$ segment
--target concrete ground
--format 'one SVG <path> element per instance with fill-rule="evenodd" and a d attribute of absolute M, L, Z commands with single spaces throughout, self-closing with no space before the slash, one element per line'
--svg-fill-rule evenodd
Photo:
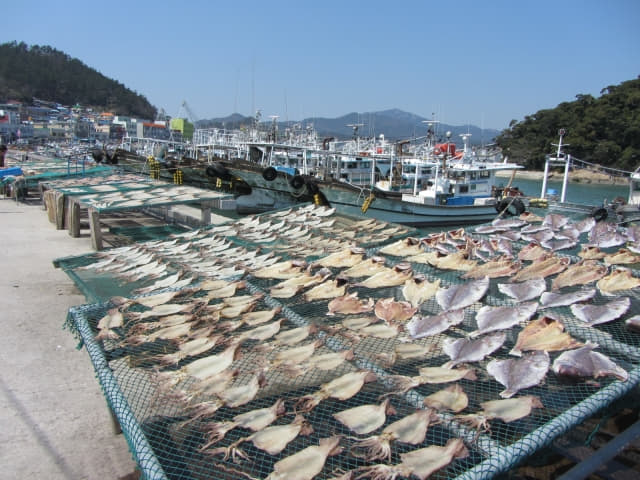
<path fill-rule="evenodd" d="M 45 211 L 37 204 L 20 204 L 1 196 L 0 204 L 0 361 L 0 479 L 32 478 L 37 479 L 119 479 L 134 472 L 135 466 L 124 437 L 115 434 L 110 414 L 86 350 L 76 350 L 77 341 L 68 330 L 62 329 L 69 307 L 87 302 L 62 270 L 53 268 L 52 261 L 57 258 L 91 252 L 90 237 L 71 238 L 66 230 L 58 230 L 49 222 Z"/>

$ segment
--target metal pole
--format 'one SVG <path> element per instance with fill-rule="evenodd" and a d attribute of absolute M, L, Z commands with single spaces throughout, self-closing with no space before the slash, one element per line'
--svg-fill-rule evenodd
<path fill-rule="evenodd" d="M 545 161 L 545 167 L 543 177 L 542 188 L 540 198 L 544 199 L 546 194 L 547 180 L 548 173 L 549 169 L 549 161 L 548 156 Z"/>
<path fill-rule="evenodd" d="M 568 181 L 569 169 L 571 160 L 571 156 L 567 155 L 565 166 L 561 196 L 561 203 L 565 203 L 566 190 Z"/>

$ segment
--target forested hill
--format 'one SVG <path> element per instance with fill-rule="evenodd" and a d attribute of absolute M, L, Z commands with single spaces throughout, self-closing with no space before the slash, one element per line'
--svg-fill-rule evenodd
<path fill-rule="evenodd" d="M 0 102 L 15 100 L 31 103 L 34 98 L 55 102 L 65 105 L 73 105 L 78 103 L 84 106 L 91 106 L 104 108 L 121 115 L 127 115 L 154 120 L 157 110 L 145 97 L 134 92 L 115 80 L 110 79 L 76 59 L 49 46 L 28 46 L 24 43 L 11 42 L 0 45 Z"/>
<path fill-rule="evenodd" d="M 512 121 L 509 128 L 496 137 L 496 142 L 511 159 L 531 169 L 543 169 L 545 154 L 553 153 L 555 148 L 550 144 L 558 142 L 558 130 L 563 128 L 567 131 L 562 143 L 570 144 L 563 151 L 582 160 L 601 165 L 631 171 L 640 166 L 640 77 L 614 86 L 603 88 L 598 99 L 590 95 L 577 95 L 575 101 L 562 103 L 553 109 L 541 110 L 519 122 Z"/>

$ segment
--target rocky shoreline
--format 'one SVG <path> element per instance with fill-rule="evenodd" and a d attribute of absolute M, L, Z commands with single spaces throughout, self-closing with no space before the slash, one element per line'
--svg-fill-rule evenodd
<path fill-rule="evenodd" d="M 583 169 L 579 169 L 569 172 L 569 182 L 574 183 L 592 184 L 627 185 L 629 181 L 627 177 L 620 177 L 608 175 L 601 172 Z M 517 170 L 513 181 L 520 179 L 533 180 L 542 180 L 544 175 L 544 171 L 524 170 Z M 564 176 L 564 172 L 556 171 L 551 171 L 548 176 L 548 180 L 555 181 L 562 181 Z M 495 176 L 510 178 L 513 171 L 498 171 Z"/>

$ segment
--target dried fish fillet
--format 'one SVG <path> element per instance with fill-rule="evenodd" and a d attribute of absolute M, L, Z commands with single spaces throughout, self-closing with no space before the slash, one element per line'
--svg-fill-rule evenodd
<path fill-rule="evenodd" d="M 538 306 L 537 302 L 520 303 L 514 307 L 508 306 L 500 306 L 496 307 L 488 306 L 482 306 L 476 315 L 476 322 L 479 328 L 469 334 L 472 338 L 490 332 L 498 330 L 505 330 L 531 318 L 535 313 Z"/>
<path fill-rule="evenodd" d="M 540 298 L 540 308 L 548 308 L 562 306 L 568 306 L 578 302 L 581 302 L 589 300 L 595 296 L 596 290 L 594 289 L 584 289 L 577 291 L 564 294 L 559 294 L 548 292 L 543 293 Z"/>
<path fill-rule="evenodd" d="M 464 308 L 474 303 L 482 298 L 485 294 L 489 286 L 489 277 L 483 277 L 483 278 L 458 285 L 451 286 L 447 289 L 441 289 L 436 294 L 436 301 L 444 311 L 455 310 Z"/>
<path fill-rule="evenodd" d="M 640 256 L 633 253 L 629 250 L 624 248 L 620 248 L 616 253 L 610 254 L 605 255 L 604 260 L 605 265 L 629 264 L 633 264 L 640 263 Z"/>
<path fill-rule="evenodd" d="M 560 258 L 550 253 L 548 256 L 539 258 L 530 265 L 521 269 L 518 273 L 511 278 L 511 282 L 516 282 L 528 280 L 535 278 L 545 278 L 551 275 L 561 272 L 566 269 L 571 260 L 567 257 Z"/>
<path fill-rule="evenodd" d="M 397 323 L 404 323 L 416 313 L 418 307 L 413 307 L 409 302 L 401 301 L 396 301 L 393 297 L 380 299 L 375 303 L 374 312 L 376 317 L 390 324 Z"/>
<path fill-rule="evenodd" d="M 485 277 L 496 278 L 514 275 L 519 270 L 521 266 L 520 262 L 514 262 L 510 257 L 501 257 L 498 259 L 477 265 L 460 277 L 466 279 L 471 278 L 475 279 Z"/>
<path fill-rule="evenodd" d="M 407 237 L 407 238 L 399 240 L 384 247 L 379 250 L 380 255 L 381 254 L 406 257 L 407 256 L 419 254 L 423 252 L 420 242 L 420 240 L 414 237 Z"/>
<path fill-rule="evenodd" d="M 448 338 L 443 341 L 442 351 L 452 359 L 443 365 L 444 368 L 452 368 L 461 363 L 480 361 L 488 355 L 500 348 L 503 344 L 507 335 L 503 332 L 493 334 L 484 336 L 477 340 L 473 340 L 466 338 L 454 339 Z"/>
<path fill-rule="evenodd" d="M 460 324 L 464 319 L 464 311 L 461 309 L 443 312 L 437 315 L 429 316 L 414 316 L 406 325 L 406 329 L 412 338 L 416 339 L 439 334 L 447 330 L 449 327 Z"/>
<path fill-rule="evenodd" d="M 549 316 L 544 316 L 531 322 L 519 333 L 515 346 L 509 353 L 520 357 L 524 351 L 543 351 L 550 352 L 571 349 L 583 346 L 582 343 L 572 338 L 568 333 L 564 332 L 564 325 L 560 322 Z"/>
<path fill-rule="evenodd" d="M 373 299 L 363 300 L 359 299 L 357 291 L 353 293 L 338 297 L 329 302 L 327 315 L 364 313 L 372 311 L 374 307 L 374 303 Z"/>
<path fill-rule="evenodd" d="M 417 307 L 424 302 L 435 295 L 440 286 L 440 278 L 433 282 L 429 282 L 423 275 L 414 275 L 413 278 L 406 280 L 402 289 L 403 297 L 415 307 Z"/>
<path fill-rule="evenodd" d="M 589 326 L 601 324 L 613 321 L 625 314 L 630 306 L 630 299 L 627 297 L 620 297 L 605 304 L 599 305 L 572 304 L 570 308 L 574 316 Z"/>
<path fill-rule="evenodd" d="M 324 299 L 334 298 L 345 295 L 347 286 L 347 282 L 345 279 L 337 278 L 336 279 L 328 280 L 312 288 L 304 294 L 305 301 L 312 301 Z"/>
<path fill-rule="evenodd" d="M 367 288 L 375 288 L 390 287 L 402 285 L 408 280 L 412 278 L 413 275 L 411 267 L 408 263 L 401 263 L 396 265 L 393 269 L 385 269 L 378 272 L 355 285 Z"/>
<path fill-rule="evenodd" d="M 526 355 L 519 359 L 493 360 L 487 364 L 487 372 L 506 388 L 499 395 L 504 398 L 509 398 L 519 391 L 539 384 L 545 377 L 550 365 L 550 361 L 548 353 L 543 351 L 535 351 L 534 353 Z"/>
<path fill-rule="evenodd" d="M 569 267 L 563 272 L 562 272 L 552 281 L 552 290 L 556 290 L 565 287 L 577 285 L 585 285 L 596 281 L 607 275 L 607 267 L 594 260 L 583 260 Z"/>
<path fill-rule="evenodd" d="M 604 258 L 606 255 L 606 253 L 601 251 L 599 247 L 594 246 L 582 245 L 580 252 L 579 251 L 577 255 L 582 258 L 586 260 L 598 260 Z"/>
<path fill-rule="evenodd" d="M 518 254 L 518 259 L 525 261 L 536 261 L 543 257 L 547 256 L 548 252 L 536 242 L 531 242 L 520 250 Z"/>
<path fill-rule="evenodd" d="M 385 266 L 386 258 L 379 256 L 373 256 L 341 272 L 341 275 L 350 278 L 356 278 L 368 276 L 371 276 L 379 272 L 389 270 Z"/>
<path fill-rule="evenodd" d="M 523 282 L 503 284 L 498 284 L 497 286 L 500 292 L 518 301 L 522 302 L 536 298 L 539 298 L 542 293 L 546 291 L 546 281 L 542 278 L 535 278 Z"/>
<path fill-rule="evenodd" d="M 596 285 L 597 287 L 603 295 L 613 295 L 620 291 L 629 290 L 636 288 L 640 285 L 640 279 L 633 276 L 630 270 L 625 268 L 618 268 L 605 277 L 599 280 Z"/>
<path fill-rule="evenodd" d="M 588 342 L 586 345 L 576 350 L 568 351 L 561 354 L 553 363 L 553 370 L 556 374 L 577 377 L 591 377 L 596 378 L 608 376 L 613 376 L 619 380 L 624 381 L 628 380 L 628 373 L 605 355 L 594 350 L 599 345 Z"/>

